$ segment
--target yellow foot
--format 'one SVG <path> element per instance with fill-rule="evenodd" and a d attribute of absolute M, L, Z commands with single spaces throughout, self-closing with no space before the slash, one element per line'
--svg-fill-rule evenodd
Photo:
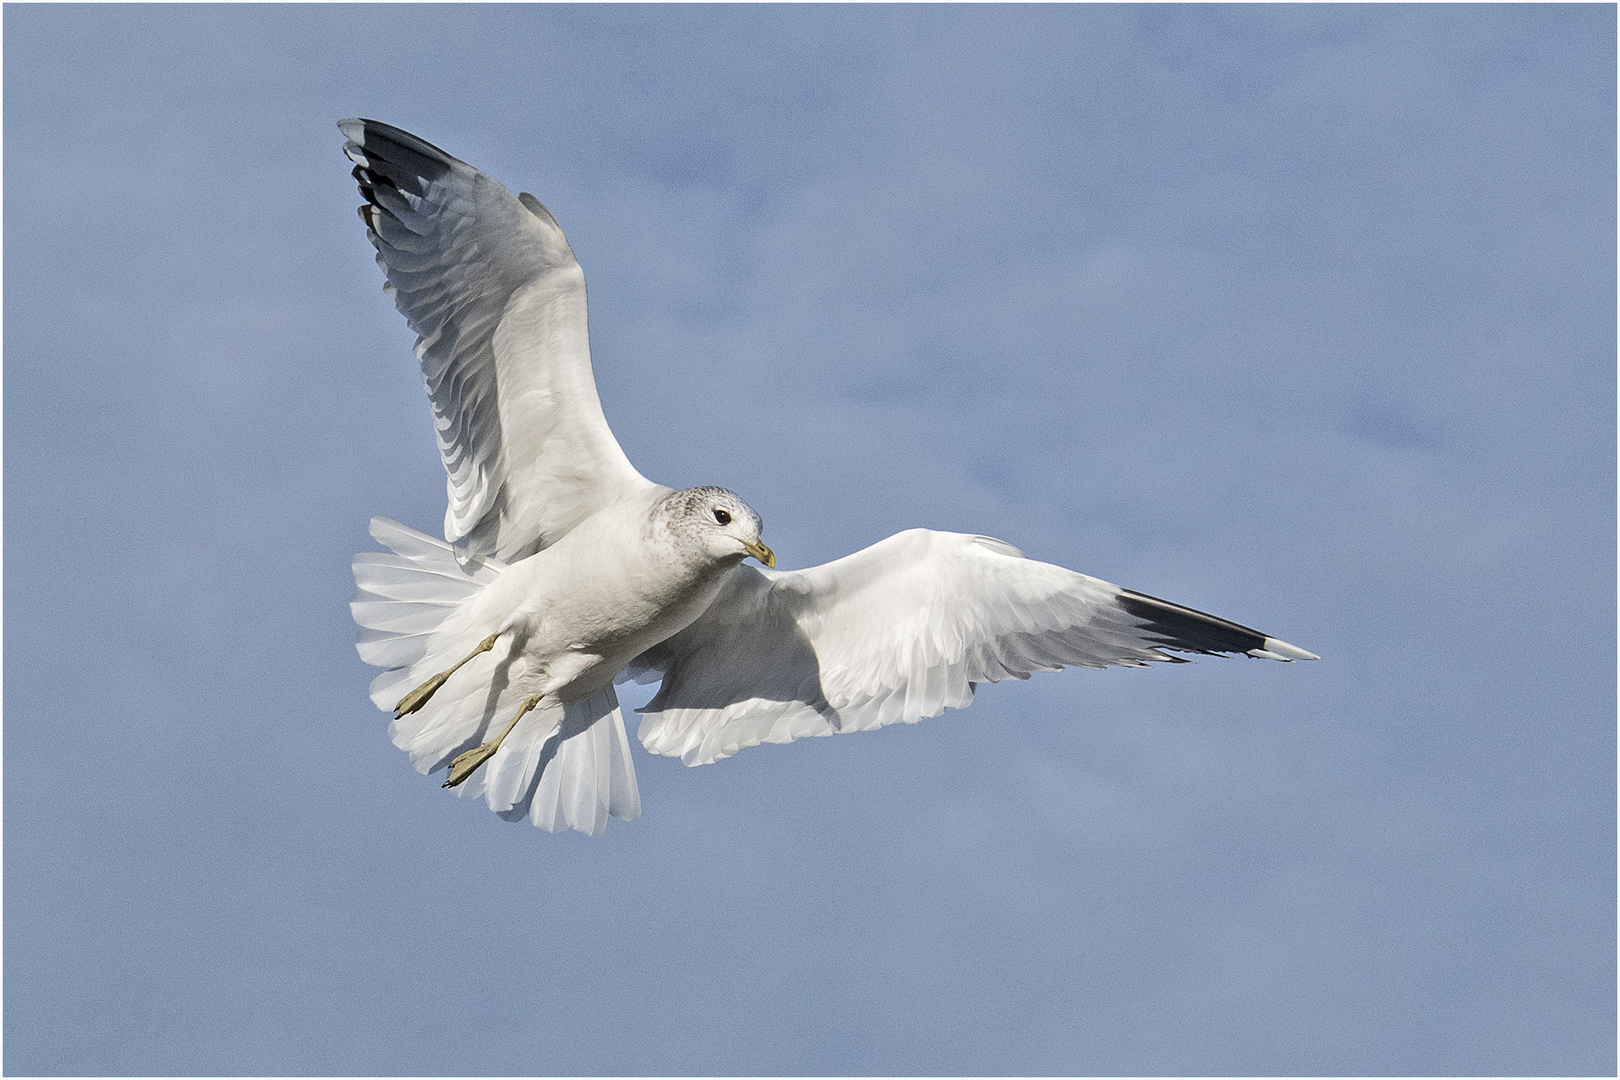
<path fill-rule="evenodd" d="M 395 719 L 413 713 L 422 707 L 447 680 L 451 672 L 447 671 L 435 675 L 400 700 L 395 709 Z"/>
<path fill-rule="evenodd" d="M 493 739 L 456 757 L 452 762 L 449 777 L 442 786 L 446 788 L 457 786 L 466 780 L 475 770 L 496 753 L 505 739 L 515 727 L 520 719 L 540 702 L 542 695 L 536 694 L 526 699 L 500 734 Z"/>
<path fill-rule="evenodd" d="M 501 740 L 495 740 L 481 745 L 458 756 L 452 761 L 449 777 L 442 786 L 446 788 L 458 786 L 463 782 L 498 750 Z"/>
<path fill-rule="evenodd" d="M 395 719 L 413 713 L 423 707 L 455 671 L 474 658 L 492 648 L 500 635 L 498 631 L 483 639 L 474 651 L 451 668 L 432 677 L 400 700 L 395 709 Z"/>

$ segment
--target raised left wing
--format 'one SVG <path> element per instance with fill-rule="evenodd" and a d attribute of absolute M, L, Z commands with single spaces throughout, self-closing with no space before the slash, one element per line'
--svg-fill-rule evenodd
<path fill-rule="evenodd" d="M 462 552 L 515 560 L 548 546 L 590 514 L 649 484 L 628 461 L 604 419 L 589 360 L 584 276 L 556 220 L 532 194 L 514 195 L 491 177 L 403 130 L 371 120 L 351 119 L 339 122 L 365 205 L 359 208 L 397 307 L 419 336 L 415 347 L 431 402 L 448 485 L 444 534 Z"/>
<path fill-rule="evenodd" d="M 639 737 L 647 749 L 695 765 L 712 762 L 754 745 L 911 722 L 970 704 L 977 684 L 1067 667 L 1142 666 L 1151 661 L 1180 662 L 1163 650 L 1210 654 L 1237 653 L 1276 660 L 1317 659 L 1314 655 L 1249 628 L 1024 556 L 1017 549 L 991 538 L 918 529 L 901 533 L 832 563 L 801 571 L 779 572 L 744 565 L 730 572 L 723 592 L 697 622 L 637 659 L 631 674 L 663 673 L 660 691 L 643 711 Z"/>

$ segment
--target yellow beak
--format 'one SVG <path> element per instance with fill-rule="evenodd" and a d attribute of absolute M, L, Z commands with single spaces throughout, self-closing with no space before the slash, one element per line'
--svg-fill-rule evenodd
<path fill-rule="evenodd" d="M 759 542 L 751 542 L 744 545 L 747 552 L 769 568 L 775 568 L 775 557 L 770 548 Z"/>

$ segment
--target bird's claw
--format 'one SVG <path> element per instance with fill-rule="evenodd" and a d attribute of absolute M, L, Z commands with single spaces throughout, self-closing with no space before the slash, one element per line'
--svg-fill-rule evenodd
<path fill-rule="evenodd" d="M 419 710 L 448 679 L 450 672 L 446 671 L 435 675 L 400 700 L 395 709 L 395 720 Z"/>
<path fill-rule="evenodd" d="M 449 776 L 442 786 L 448 788 L 457 786 L 464 782 L 473 772 L 493 755 L 499 746 L 499 742 L 489 742 L 458 755 L 452 762 Z"/>

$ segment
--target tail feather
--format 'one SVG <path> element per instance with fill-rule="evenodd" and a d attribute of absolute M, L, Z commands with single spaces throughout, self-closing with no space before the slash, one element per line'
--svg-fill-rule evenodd
<path fill-rule="evenodd" d="M 608 815 L 631 821 L 640 816 L 640 805 L 628 740 L 613 687 L 609 686 L 592 697 L 568 706 L 569 715 L 561 730 L 583 728 L 578 735 L 562 740 L 556 750 L 558 766 L 543 771 L 533 795 L 532 819 L 537 826 L 556 832 L 571 826 L 595 835 L 605 828 Z"/>
<path fill-rule="evenodd" d="M 370 665 L 405 671 L 425 655 L 433 634 L 400 634 L 363 628 L 357 640 L 357 650 L 362 660 Z M 374 699 L 380 708 L 390 707 L 397 697 L 387 702 L 375 698 L 376 687 L 384 679 L 394 674 L 392 669 L 373 683 Z"/>
<path fill-rule="evenodd" d="M 605 830 L 607 817 L 638 818 L 640 802 L 628 740 L 614 690 L 610 687 L 580 702 L 543 704 L 519 721 L 495 756 L 454 791 L 461 797 L 483 797 L 492 810 L 510 821 L 530 817 L 537 826 L 554 832 L 572 828 L 595 836 Z M 387 712 L 414 687 L 468 654 L 480 635 L 454 616 L 506 568 L 499 560 L 475 557 L 462 565 L 451 545 L 381 517 L 372 519 L 372 535 L 395 554 L 369 553 L 355 557 L 354 572 L 358 591 L 350 610 L 362 630 L 357 648 L 364 662 L 388 668 L 370 684 L 371 700 Z M 519 706 L 521 695 L 506 683 L 514 659 L 500 646 L 466 664 L 421 710 L 390 723 L 391 741 L 408 753 L 418 772 L 430 774 L 446 768 L 454 757 L 486 740 Z"/>
<path fill-rule="evenodd" d="M 378 708 L 388 711 L 420 682 L 411 682 L 411 667 L 405 666 L 385 671 L 374 678 L 368 689 L 369 695 Z M 360 649 L 363 660 L 366 655 L 363 645 Z M 375 660 L 366 662 L 379 666 Z"/>
<path fill-rule="evenodd" d="M 527 724 L 527 717 L 509 737 L 496 757 L 486 767 L 486 796 L 492 809 L 510 821 L 528 816 L 536 826 L 554 832 L 573 828 L 594 836 L 604 831 L 609 816 L 632 821 L 640 816 L 640 803 L 627 736 L 614 690 L 609 687 L 588 698 L 565 706 L 559 726 L 554 715 L 530 727 L 518 745 L 513 745 Z"/>
<path fill-rule="evenodd" d="M 505 566 L 494 559 L 475 559 L 465 565 L 457 564 L 450 545 L 379 515 L 371 520 L 371 536 L 393 550 L 394 554 L 364 553 L 356 556 L 352 567 L 358 591 L 350 611 L 362 629 L 356 649 L 365 663 L 390 669 L 408 669 L 426 657 L 444 620 L 497 577 Z M 385 701 L 378 697 L 379 689 L 408 681 L 409 673 L 397 675 L 391 670 L 372 682 L 372 697 L 380 708 L 391 708 L 401 694 Z"/>
<path fill-rule="evenodd" d="M 375 601 L 358 601 L 351 602 L 351 612 L 357 623 L 372 630 L 389 632 L 398 636 L 416 636 L 433 633 L 444 620 L 447 607 L 452 609 L 457 605 L 434 603 L 408 603 L 389 600 Z"/>
<path fill-rule="evenodd" d="M 505 568 L 505 564 L 493 558 L 475 556 L 462 565 L 453 560 L 448 564 L 444 563 L 443 554 L 451 549 L 450 544 L 379 515 L 371 520 L 370 532 L 374 539 L 388 547 L 397 555 L 409 560 L 422 570 L 448 577 L 471 578 L 481 584 L 487 584 Z M 369 557 L 383 562 L 388 557 L 374 554 Z"/>

